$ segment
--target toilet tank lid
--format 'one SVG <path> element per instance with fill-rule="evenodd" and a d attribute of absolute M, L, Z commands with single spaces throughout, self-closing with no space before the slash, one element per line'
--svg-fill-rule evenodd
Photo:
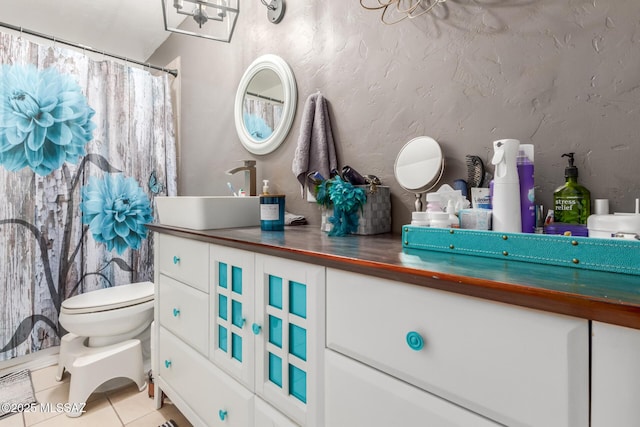
<path fill-rule="evenodd" d="M 84 293 L 64 300 L 62 304 L 63 308 L 69 310 L 77 310 L 94 308 L 115 307 L 124 307 L 138 304 L 153 300 L 154 296 L 154 284 L 150 282 L 135 283 L 110 287 Z"/>

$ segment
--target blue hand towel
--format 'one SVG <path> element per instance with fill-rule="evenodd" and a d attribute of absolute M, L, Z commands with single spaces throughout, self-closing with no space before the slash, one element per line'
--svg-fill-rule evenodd
<path fill-rule="evenodd" d="M 319 92 L 308 96 L 304 106 L 300 134 L 291 169 L 301 185 L 301 192 L 304 197 L 306 175 L 310 172 L 318 171 L 323 177 L 329 178 L 331 169 L 337 169 L 336 151 L 326 99 Z"/>

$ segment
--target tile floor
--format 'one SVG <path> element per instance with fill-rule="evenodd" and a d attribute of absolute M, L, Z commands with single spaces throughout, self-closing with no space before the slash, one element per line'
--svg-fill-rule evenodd
<path fill-rule="evenodd" d="M 191 425 L 171 402 L 167 398 L 161 410 L 155 410 L 154 400 L 148 397 L 148 391 L 139 392 L 136 384 L 132 383 L 118 389 L 102 393 L 98 392 L 92 394 L 89 399 L 85 408 L 86 412 L 79 418 L 69 418 L 64 413 L 48 412 L 31 412 L 19 413 L 0 420 L 0 427 L 65 427 L 69 426 L 100 427 L 157 427 L 169 419 L 173 419 L 179 427 L 191 427 Z M 65 373 L 62 382 L 55 381 L 55 377 L 57 366 L 51 366 L 46 368 L 31 372 L 36 399 L 40 403 L 49 403 L 53 404 L 66 402 L 69 388 L 69 374 Z"/>

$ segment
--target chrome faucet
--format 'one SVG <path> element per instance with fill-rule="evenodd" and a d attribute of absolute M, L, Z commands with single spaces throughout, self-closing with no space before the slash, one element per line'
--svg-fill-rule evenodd
<path fill-rule="evenodd" d="M 226 174 L 232 175 L 238 172 L 244 171 L 245 179 L 245 192 L 248 187 L 250 196 L 257 196 L 256 161 L 254 160 L 243 160 L 244 164 L 243 166 L 237 167 L 230 170 L 226 171 Z"/>

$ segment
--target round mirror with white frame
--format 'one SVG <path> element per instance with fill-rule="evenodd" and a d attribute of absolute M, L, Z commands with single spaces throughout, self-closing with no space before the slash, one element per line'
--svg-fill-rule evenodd
<path fill-rule="evenodd" d="M 247 68 L 240 82 L 235 99 L 234 112 L 236 130 L 243 146 L 251 153 L 260 155 L 267 154 L 273 151 L 283 142 L 291 128 L 295 116 L 297 101 L 297 90 L 295 78 L 289 65 L 280 57 L 272 54 L 268 54 L 259 57 Z"/>
<path fill-rule="evenodd" d="M 415 211 L 422 211 L 422 193 L 429 191 L 434 188 L 441 179 L 444 169 L 444 157 L 440 146 L 437 141 L 430 137 L 426 136 L 421 136 L 413 139 L 404 145 L 398 153 L 394 166 L 394 174 L 399 185 L 406 190 L 414 193 L 416 198 L 415 203 Z"/>

